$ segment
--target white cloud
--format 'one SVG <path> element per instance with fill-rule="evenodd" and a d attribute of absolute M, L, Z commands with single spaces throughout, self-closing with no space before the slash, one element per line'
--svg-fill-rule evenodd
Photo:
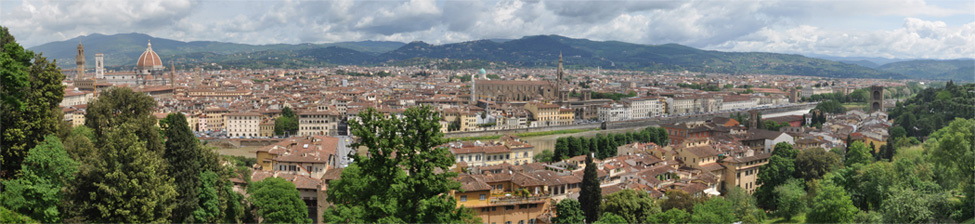
<path fill-rule="evenodd" d="M 975 22 L 965 24 L 959 27 L 949 27 L 942 21 L 928 21 L 915 18 L 906 18 L 901 28 L 890 30 L 881 30 L 850 32 L 833 31 L 811 26 L 802 26 L 785 29 L 777 29 L 765 28 L 760 31 L 739 40 L 733 40 L 706 47 L 712 49 L 738 51 L 758 51 L 817 54 L 840 56 L 870 56 L 892 58 L 934 58 L 938 59 L 957 58 L 975 58 Z"/>
<path fill-rule="evenodd" d="M 383 1 L 327 0 L 239 1 L 155 0 L 126 1 L 118 0 L 68 1 L 50 0 L 23 0 L 18 4 L 10 0 L 1 0 L 4 7 L 0 11 L 0 21 L 27 47 L 94 33 L 110 34 L 135 32 L 186 41 L 207 40 L 257 44 L 356 41 L 360 40 L 423 41 L 434 43 L 447 43 L 489 38 L 518 38 L 528 35 L 552 34 L 598 40 L 614 40 L 645 44 L 679 43 L 695 47 L 721 50 L 827 54 L 841 56 L 917 57 L 938 58 L 973 57 L 975 4 L 954 1 L 894 0 L 841 1 L 829 0 L 777 0 L 743 1 L 707 0 L 673 1 L 608 0 L 604 1 L 512 0 L 457 1 L 453 0 L 401 0 Z"/>

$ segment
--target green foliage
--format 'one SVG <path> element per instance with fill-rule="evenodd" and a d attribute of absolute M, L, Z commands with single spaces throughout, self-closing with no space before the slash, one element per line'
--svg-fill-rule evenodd
<path fill-rule="evenodd" d="M 274 129 L 275 135 L 281 136 L 288 135 L 292 135 L 297 134 L 298 128 L 298 119 L 295 113 L 291 109 L 290 107 L 284 107 L 282 110 L 282 116 L 277 118 L 275 121 L 275 125 Z"/>
<path fill-rule="evenodd" d="M 607 195 L 601 206 L 601 210 L 606 214 L 614 214 L 623 218 L 626 223 L 638 223 L 647 219 L 653 215 L 661 212 L 661 208 L 651 196 L 645 192 L 641 191 L 637 191 L 630 189 L 624 189 L 624 190 Z"/>
<path fill-rule="evenodd" d="M 170 113 L 161 125 L 163 129 L 163 134 L 166 139 L 163 157 L 167 162 L 168 173 L 175 179 L 174 186 L 178 192 L 177 205 L 172 214 L 172 220 L 192 222 L 201 220 L 194 220 L 196 211 L 201 209 L 209 212 L 208 208 L 201 208 L 200 205 L 206 202 L 198 201 L 202 196 L 198 196 L 201 184 L 199 179 L 202 172 L 215 172 L 218 161 L 216 153 L 201 146 L 199 140 L 195 138 L 184 116 L 180 113 Z"/>
<path fill-rule="evenodd" d="M 56 65 L 41 55 L 22 48 L 8 32 L 6 27 L 0 27 L 0 74 L 0 115 L 0 133 L 2 137 L 0 144 L 0 177 L 9 179 L 15 176 L 20 172 L 21 162 L 27 155 L 28 151 L 43 141 L 46 135 L 58 133 L 63 116 L 59 105 L 63 99 L 64 89 L 62 82 L 64 76 Z"/>
<path fill-rule="evenodd" d="M 126 123 L 114 128 L 104 131 L 104 138 L 112 141 L 103 141 L 102 148 L 98 150 L 98 156 L 103 161 L 96 162 L 90 172 L 81 177 L 78 183 L 82 188 L 78 194 L 81 198 L 76 198 L 76 203 L 80 203 L 84 210 L 83 214 L 88 222 L 125 222 L 130 223 L 167 222 L 175 205 L 174 200 L 177 194 L 172 184 L 174 180 L 165 173 L 165 160 L 157 153 L 147 149 L 147 143 L 137 137 L 138 130 L 138 124 Z"/>
<path fill-rule="evenodd" d="M 3 206 L 42 222 L 47 223 L 53 223 L 60 222 L 61 215 L 58 206 L 63 196 L 61 189 L 69 182 L 73 181 L 78 170 L 78 163 L 70 158 L 59 139 L 49 134 L 42 143 L 31 149 L 22 164 L 22 175 L 16 179 L 3 181 L 3 191 L 0 197 Z"/>
<path fill-rule="evenodd" d="M 217 184 L 218 178 L 217 174 L 211 171 L 206 171 L 199 174 L 198 200 L 199 204 L 196 206 L 196 210 L 192 211 L 193 220 L 200 222 L 205 222 L 212 223 L 217 221 L 216 219 L 220 214 L 219 202 L 217 192 Z"/>
<path fill-rule="evenodd" d="M 693 211 L 691 218 L 691 223 L 731 223 L 737 221 L 731 202 L 721 197 L 715 197 L 702 203 L 695 205 Z"/>
<path fill-rule="evenodd" d="M 600 184 L 597 174 L 595 162 L 593 163 L 591 154 L 586 156 L 586 164 L 581 185 L 579 200 L 582 206 L 582 211 L 584 212 L 587 222 L 592 222 L 599 219 L 602 199 Z"/>
<path fill-rule="evenodd" d="M 577 224 L 584 223 L 585 216 L 578 201 L 574 199 L 564 199 L 556 205 L 556 217 L 551 218 L 553 223 L 562 224 Z"/>
<path fill-rule="evenodd" d="M 274 177 L 270 177 L 257 182 L 253 182 L 248 186 L 247 191 L 249 195 L 248 201 L 253 204 L 256 210 L 256 215 L 262 218 L 264 223 L 310 223 L 313 221 L 308 218 L 308 211 L 305 203 L 301 200 L 300 195 L 294 184 L 281 178 Z"/>
<path fill-rule="evenodd" d="M 534 160 L 537 162 L 541 162 L 546 163 L 555 161 L 554 160 L 554 155 L 552 150 L 551 150 L 545 149 L 547 150 L 544 150 L 540 153 L 536 155 L 535 154 Z"/>
<path fill-rule="evenodd" d="M 948 201 L 948 195 L 944 192 L 925 190 L 917 190 L 907 187 L 895 187 L 891 192 L 888 199 L 884 200 L 883 204 L 880 208 L 880 213 L 883 214 L 883 221 L 887 223 L 932 223 L 945 222 L 950 214 L 951 205 Z"/>
<path fill-rule="evenodd" d="M 975 118 L 975 98 L 975 84 L 971 83 L 963 85 L 947 85 L 943 88 L 928 88 L 917 92 L 917 95 L 897 104 L 896 107 L 889 111 L 889 117 L 894 118 L 894 126 L 899 126 L 905 129 L 907 136 L 922 139 L 931 133 L 948 125 L 948 123 L 958 118 L 970 119 Z"/>
<path fill-rule="evenodd" d="M 861 211 L 857 213 L 857 214 L 854 218 L 853 222 L 856 223 L 862 223 L 877 224 L 884 223 L 882 215 L 880 213 L 872 211 Z"/>
<path fill-rule="evenodd" d="M 817 147 L 803 150 L 798 155 L 795 162 L 797 176 L 807 181 L 815 179 L 821 179 L 823 175 L 842 166 L 842 159 L 839 154 L 828 152 L 825 149 Z"/>
<path fill-rule="evenodd" d="M 842 188 L 831 183 L 827 182 L 822 185 L 818 191 L 810 204 L 810 209 L 807 215 L 807 222 L 812 223 L 847 223 L 852 222 L 855 216 L 859 211 L 853 204 L 846 192 Z"/>
<path fill-rule="evenodd" d="M 352 154 L 355 162 L 343 170 L 340 179 L 332 181 L 327 192 L 329 201 L 335 205 L 327 209 L 324 218 L 326 222 L 390 222 L 435 223 L 479 222 L 468 208 L 457 208 L 455 199 L 447 193 L 460 188 L 460 184 L 453 179 L 457 173 L 449 172 L 438 172 L 437 170 L 447 171 L 455 161 L 447 149 L 439 146 L 446 142 L 440 130 L 440 115 L 429 107 L 414 107 L 406 110 L 401 118 L 386 118 L 377 110 L 371 108 L 359 113 L 360 122 L 350 123 L 351 133 L 360 139 L 350 147 L 354 148 L 365 147 L 369 152 L 369 157 Z"/>
<path fill-rule="evenodd" d="M 698 196 L 694 196 L 687 193 L 681 190 L 667 190 L 665 193 L 666 199 L 661 204 L 662 210 L 667 211 L 674 209 L 680 209 L 692 213 L 694 208 L 695 204 L 701 203 L 707 199 Z"/>
<path fill-rule="evenodd" d="M 138 140 L 145 141 L 145 148 L 153 153 L 162 154 L 165 149 L 162 138 L 159 136 L 160 132 L 156 129 L 157 121 L 153 114 L 156 104 L 153 98 L 145 94 L 134 92 L 131 88 L 114 87 L 100 93 L 98 98 L 89 103 L 85 117 L 85 125 L 93 130 L 97 139 L 93 142 L 97 145 L 103 145 L 116 140 L 107 137 L 109 133 L 125 124 L 130 125 L 128 131 L 134 133 Z M 120 112 L 125 110 L 125 114 Z"/>
<path fill-rule="evenodd" d="M 613 213 L 607 212 L 603 214 L 602 214 L 601 218 L 593 223 L 598 224 L 614 224 L 627 223 L 631 223 L 633 222 L 628 222 L 627 220 L 620 216 Z"/>
<path fill-rule="evenodd" d="M 1 206 L 0 207 L 0 223 L 42 223 L 27 216 L 22 214 L 16 213 L 16 212 Z"/>
<path fill-rule="evenodd" d="M 854 164 L 869 164 L 873 158 L 870 153 L 870 149 L 860 141 L 855 141 L 848 147 L 846 155 L 846 159 L 844 162 L 844 166 L 851 166 Z"/>
<path fill-rule="evenodd" d="M 577 156 L 592 152 L 596 153 L 596 158 L 603 159 L 617 155 L 617 147 L 635 142 L 653 142 L 658 145 L 665 146 L 668 141 L 668 137 L 665 128 L 648 127 L 638 132 L 616 133 L 611 133 L 606 135 L 598 134 L 592 138 L 578 137 L 561 137 L 556 139 L 554 155 L 556 160 L 560 160 Z"/>
<path fill-rule="evenodd" d="M 686 211 L 682 209 L 670 209 L 665 212 L 652 215 L 646 220 L 646 223 L 663 223 L 670 224 L 689 223 L 691 220 L 691 214 Z"/>
<path fill-rule="evenodd" d="M 803 189 L 802 182 L 800 179 L 791 179 L 785 183 L 774 188 L 774 192 L 777 198 L 777 212 L 780 216 L 785 217 L 786 220 L 792 220 L 793 217 L 805 211 L 805 201 L 806 193 Z"/>
<path fill-rule="evenodd" d="M 975 178 L 975 162 L 960 158 L 975 158 L 975 123 L 975 119 L 956 119 L 947 126 L 931 134 L 929 141 L 926 144 L 931 161 L 934 165 L 935 172 L 937 181 L 942 185 L 950 189 L 956 188 L 959 183 L 972 184 L 972 179 Z"/>
<path fill-rule="evenodd" d="M 767 130 L 775 131 L 779 131 L 781 127 L 789 127 L 792 125 L 787 122 L 780 122 L 780 123 L 770 120 L 765 120 L 762 127 L 760 128 L 763 128 Z"/>
<path fill-rule="evenodd" d="M 845 107 L 843 107 L 842 103 L 839 102 L 835 100 L 827 100 L 819 103 L 817 105 L 813 110 L 818 110 L 827 113 L 838 114 L 845 113 L 846 111 Z"/>
<path fill-rule="evenodd" d="M 756 189 L 756 195 L 760 206 L 770 210 L 776 210 L 777 198 L 774 192 L 775 187 L 779 186 L 795 176 L 796 172 L 795 160 L 799 151 L 792 148 L 792 146 L 785 142 L 776 144 L 767 163 L 760 168 L 761 172 L 758 173 L 757 183 L 763 184 Z"/>
<path fill-rule="evenodd" d="M 734 186 L 729 189 L 725 195 L 725 199 L 729 201 L 734 209 L 734 212 L 737 219 L 745 223 L 759 223 L 765 219 L 765 211 L 756 206 L 756 200 L 742 188 L 737 186 Z"/>

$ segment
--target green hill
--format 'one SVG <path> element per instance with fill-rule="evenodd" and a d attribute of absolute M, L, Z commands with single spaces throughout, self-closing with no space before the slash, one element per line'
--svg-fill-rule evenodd
<path fill-rule="evenodd" d="M 155 51 L 163 58 L 166 65 L 173 59 L 179 66 L 188 66 L 215 63 L 221 66 L 253 68 L 279 67 L 294 68 L 313 66 L 347 65 L 420 65 L 448 69 L 491 67 L 555 67 L 559 53 L 564 56 L 565 66 L 570 69 L 591 68 L 623 69 L 649 71 L 683 71 L 740 74 L 778 74 L 844 78 L 907 78 L 902 74 L 834 61 L 805 57 L 800 55 L 752 52 L 726 52 L 703 50 L 676 44 L 644 45 L 613 41 L 596 41 L 551 35 L 528 36 L 512 40 L 481 40 L 439 45 L 433 45 L 422 42 L 407 43 L 372 41 L 335 43 L 331 44 L 298 44 L 252 45 L 205 41 L 186 42 L 157 38 L 142 34 L 128 34 L 106 35 L 95 34 L 66 41 L 54 42 L 31 48 L 36 51 L 58 60 L 59 65 L 68 68 L 74 67 L 75 48 L 79 41 L 86 45 L 86 58 L 92 62 L 95 53 L 105 53 L 105 65 L 123 69 L 131 68 L 140 54 L 145 50 L 145 41 L 151 40 Z"/>
<path fill-rule="evenodd" d="M 975 82 L 975 59 L 957 59 L 955 60 L 916 60 L 888 63 L 877 68 L 881 70 L 902 74 L 911 78 L 922 79 L 947 80 L 956 80 L 968 82 Z"/>

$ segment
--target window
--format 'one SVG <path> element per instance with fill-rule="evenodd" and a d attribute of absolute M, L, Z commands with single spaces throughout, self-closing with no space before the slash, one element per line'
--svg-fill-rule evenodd
<path fill-rule="evenodd" d="M 467 196 L 461 196 L 460 201 L 462 202 L 466 202 L 467 200 Z"/>
<path fill-rule="evenodd" d="M 484 194 L 480 194 L 479 199 L 480 200 L 486 200 L 486 195 Z"/>
<path fill-rule="evenodd" d="M 524 224 L 524 220 L 519 220 L 518 224 Z"/>
<path fill-rule="evenodd" d="M 512 205 L 508 205 L 510 206 L 505 206 L 505 209 L 508 210 L 513 210 L 514 208 L 514 206 Z"/>
<path fill-rule="evenodd" d="M 497 209 L 497 207 L 491 207 L 491 211 L 496 211 Z"/>
<path fill-rule="evenodd" d="M 511 221 L 506 221 L 505 224 L 511 224 Z"/>

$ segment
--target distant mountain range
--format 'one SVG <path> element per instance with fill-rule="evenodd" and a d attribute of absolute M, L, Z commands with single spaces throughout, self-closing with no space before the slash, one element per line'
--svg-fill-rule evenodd
<path fill-rule="evenodd" d="M 105 53 L 105 65 L 123 69 L 131 68 L 150 40 L 153 48 L 167 65 L 173 59 L 179 68 L 213 63 L 225 67 L 258 68 L 275 67 L 298 68 L 312 66 L 351 65 L 416 65 L 443 68 L 467 68 L 516 66 L 533 67 L 554 67 L 561 52 L 568 68 L 590 68 L 625 69 L 649 71 L 682 71 L 741 74 L 783 74 L 841 78 L 916 78 L 964 80 L 975 81 L 972 71 L 973 59 L 941 61 L 937 60 L 915 60 L 880 64 L 867 60 L 857 60 L 840 62 L 791 54 L 748 52 L 726 52 L 702 50 L 677 44 L 643 45 L 612 41 L 595 41 L 569 38 L 555 35 L 528 36 L 518 39 L 490 39 L 440 45 L 433 45 L 422 42 L 407 43 L 375 41 L 345 42 L 329 44 L 288 44 L 254 45 L 204 41 L 185 42 L 153 37 L 143 34 L 132 33 L 111 35 L 96 34 L 37 46 L 30 49 L 58 60 L 58 64 L 66 68 L 73 67 L 77 44 L 81 42 L 85 46 L 87 62 L 93 62 L 95 53 Z"/>

